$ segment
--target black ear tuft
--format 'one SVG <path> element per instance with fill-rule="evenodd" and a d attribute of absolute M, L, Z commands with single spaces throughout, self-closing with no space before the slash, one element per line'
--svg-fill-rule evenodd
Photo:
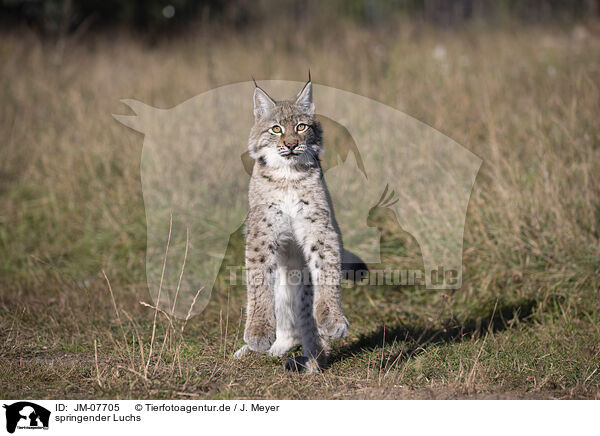
<path fill-rule="evenodd" d="M 310 76 L 310 71 L 309 73 L 309 79 L 302 89 L 298 94 L 296 98 L 296 105 L 303 109 L 306 112 L 310 114 L 314 114 L 315 110 L 313 100 L 312 88 L 312 84 Z"/>

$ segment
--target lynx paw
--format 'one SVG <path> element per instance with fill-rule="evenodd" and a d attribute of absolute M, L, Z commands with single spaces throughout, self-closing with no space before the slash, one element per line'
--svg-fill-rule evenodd
<path fill-rule="evenodd" d="M 275 357 L 280 357 L 284 355 L 293 347 L 298 344 L 298 341 L 293 338 L 278 338 L 273 344 L 270 348 L 268 352 L 269 355 Z"/>
<path fill-rule="evenodd" d="M 245 341 L 250 350 L 261 353 L 266 353 L 275 341 L 275 330 L 267 324 L 257 323 L 247 327 L 244 336 Z"/>
<path fill-rule="evenodd" d="M 330 317 L 324 320 L 322 324 L 319 325 L 319 333 L 324 336 L 334 339 L 346 337 L 349 326 L 347 319 L 341 314 L 338 318 Z"/>
<path fill-rule="evenodd" d="M 308 374 L 317 373 L 321 371 L 321 369 L 316 359 L 303 356 L 298 356 L 287 360 L 284 365 L 284 369 L 287 371 L 296 372 L 305 372 Z"/>
<path fill-rule="evenodd" d="M 261 353 L 266 353 L 269 349 L 271 345 L 274 341 L 274 338 L 267 336 L 252 336 L 247 338 L 247 345 L 250 350 Z"/>
<path fill-rule="evenodd" d="M 250 352 L 250 350 L 247 345 L 244 345 L 234 353 L 233 357 L 235 358 L 233 359 L 239 359 L 243 357 Z"/>
<path fill-rule="evenodd" d="M 346 337 L 349 326 L 348 322 L 344 315 L 339 311 L 332 311 L 323 301 L 317 302 L 316 307 L 315 314 L 319 332 L 323 336 L 334 339 Z"/>

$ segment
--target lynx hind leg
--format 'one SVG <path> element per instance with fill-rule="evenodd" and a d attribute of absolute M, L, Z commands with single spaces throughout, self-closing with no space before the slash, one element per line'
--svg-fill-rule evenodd
<path fill-rule="evenodd" d="M 313 288 L 310 284 L 303 287 L 303 292 L 298 293 L 297 298 L 297 306 L 298 322 L 302 338 L 302 345 L 303 355 L 298 357 L 288 359 L 284 366 L 285 370 L 312 373 L 319 372 L 327 363 L 329 347 L 325 339 L 320 336 L 313 313 Z"/>
<path fill-rule="evenodd" d="M 301 343 L 301 338 L 297 326 L 297 322 L 296 305 L 297 307 L 296 295 L 302 291 L 302 264 L 301 253 L 295 252 L 292 247 L 291 251 L 286 251 L 279 260 L 274 288 L 276 329 L 276 339 L 267 353 L 272 356 L 279 357 L 283 356 L 293 347 Z"/>

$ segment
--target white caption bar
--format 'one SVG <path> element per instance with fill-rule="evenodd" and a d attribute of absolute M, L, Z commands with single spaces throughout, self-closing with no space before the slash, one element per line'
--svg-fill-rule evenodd
<path fill-rule="evenodd" d="M 170 435 L 175 431 L 193 434 L 227 430 L 226 434 L 261 435 L 280 435 L 289 430 L 307 431 L 317 434 L 386 434 L 379 432 L 392 431 L 396 434 L 413 432 L 450 435 L 505 435 L 510 432 L 552 435 L 557 434 L 590 434 L 598 431 L 595 422 L 600 411 L 600 403 L 596 401 L 264 401 L 236 400 L 212 401 L 138 400 L 104 401 L 68 400 L 64 401 L 34 400 L 0 400 L 5 407 L 2 414 L 0 435 L 4 430 L 17 435 L 40 434 L 31 431 L 43 429 L 43 434 L 77 435 L 124 434 L 128 432 L 141 432 L 145 435 Z"/>

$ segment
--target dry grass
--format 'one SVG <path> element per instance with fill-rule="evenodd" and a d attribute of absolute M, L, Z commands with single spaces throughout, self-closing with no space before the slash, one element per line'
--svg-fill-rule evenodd
<path fill-rule="evenodd" d="M 60 397 L 159 398 L 598 398 L 600 394 L 600 300 L 600 135 L 597 127 L 600 110 L 600 37 L 597 28 L 574 32 L 565 28 L 468 29 L 442 33 L 405 24 L 394 34 L 340 27 L 308 40 L 303 33 L 277 40 L 266 34 L 234 34 L 212 39 L 207 32 L 151 46 L 125 35 L 101 36 L 54 45 L 29 34 L 4 34 L 0 41 L 2 159 L 0 163 L 0 396 L 7 398 Z M 125 112 L 118 99 L 132 97 L 158 107 L 169 107 L 217 85 L 257 78 L 303 80 L 308 65 L 316 82 L 352 91 L 397 107 L 447 134 L 485 159 L 466 216 L 463 289 L 446 293 L 406 287 L 356 287 L 345 291 L 344 305 L 352 327 L 348 339 L 335 344 L 332 366 L 316 377 L 283 373 L 280 360 L 256 356 L 240 363 L 229 358 L 239 344 L 244 288 L 228 285 L 223 273 L 205 312 L 183 324 L 155 308 L 138 304 L 151 301 L 144 280 L 145 220 L 139 175 L 142 136 L 123 129 L 110 115 Z M 407 261 L 407 237 L 389 231 L 385 241 L 385 262 Z M 240 261 L 240 237 L 234 234 L 229 263 Z"/>

